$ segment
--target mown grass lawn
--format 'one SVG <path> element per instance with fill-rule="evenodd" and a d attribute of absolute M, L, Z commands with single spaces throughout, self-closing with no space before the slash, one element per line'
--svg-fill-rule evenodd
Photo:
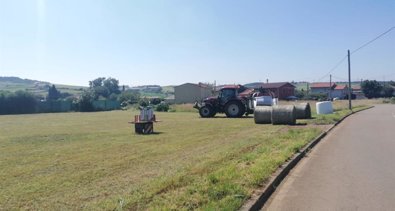
<path fill-rule="evenodd" d="M 129 111 L 113 111 L 111 112 L 18 115 L 0 116 L 0 210 L 26 209 L 43 210 L 73 210 L 77 209 L 100 210 L 126 209 L 131 210 L 171 210 L 187 210 L 191 209 L 212 210 L 234 210 L 240 207 L 256 188 L 264 184 L 274 171 L 297 151 L 321 132 L 321 127 L 313 126 L 311 122 L 304 126 L 286 126 L 256 125 L 252 118 L 229 119 L 221 117 L 209 119 L 199 118 L 197 113 L 186 112 L 164 113 L 157 113 L 158 119 L 164 121 L 155 125 L 156 135 L 138 135 L 134 134 L 132 125 L 128 124 L 134 114 Z"/>

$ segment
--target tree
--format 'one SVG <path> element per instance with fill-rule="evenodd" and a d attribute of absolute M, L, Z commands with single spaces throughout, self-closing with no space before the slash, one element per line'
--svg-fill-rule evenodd
<path fill-rule="evenodd" d="M 380 83 L 375 80 L 371 81 L 370 80 L 366 80 L 362 82 L 361 87 L 362 91 L 366 97 L 370 99 L 370 98 L 374 98 L 379 97 L 381 96 L 381 92 L 383 87 Z"/>
<path fill-rule="evenodd" d="M 90 90 L 92 90 L 94 95 L 94 99 L 99 99 L 99 97 L 108 98 L 110 97 L 108 96 L 112 96 L 112 98 L 115 98 L 115 94 L 116 95 L 120 94 L 119 85 L 119 81 L 111 77 L 106 79 L 105 77 L 99 77 L 99 78 L 92 80 L 94 81 L 89 81 Z"/>
<path fill-rule="evenodd" d="M 61 95 L 59 91 L 56 89 L 55 85 L 51 85 L 53 86 L 49 87 L 48 92 L 47 99 L 50 100 L 55 100 L 59 99 Z"/>
<path fill-rule="evenodd" d="M 394 89 L 390 86 L 387 85 L 383 87 L 382 90 L 382 97 L 388 97 L 388 98 L 393 96 Z"/>
<path fill-rule="evenodd" d="M 110 77 L 110 78 L 105 79 L 103 82 L 103 86 L 107 88 L 108 89 L 110 94 L 118 94 L 120 93 L 119 86 L 119 81 L 115 79 Z"/>
<path fill-rule="evenodd" d="M 84 91 L 81 95 L 77 102 L 77 109 L 80 111 L 93 111 L 94 109 L 93 105 L 93 101 L 95 96 L 94 95 L 91 91 Z"/>
<path fill-rule="evenodd" d="M 163 99 L 159 98 L 152 98 L 150 101 L 151 104 L 153 105 L 157 105 L 164 101 Z"/>
<path fill-rule="evenodd" d="M 139 102 L 141 94 L 137 91 L 126 91 L 124 92 L 123 92 L 119 95 L 118 100 L 118 101 L 123 102 L 125 102 L 129 104 L 134 104 Z"/>
<path fill-rule="evenodd" d="M 96 100 L 101 96 L 105 98 L 106 98 L 110 95 L 110 91 L 106 87 L 102 86 L 97 86 L 92 89 L 93 91 L 95 101 Z"/>
<path fill-rule="evenodd" d="M 103 86 L 103 82 L 105 79 L 105 77 L 99 77 L 99 78 L 92 80 L 94 81 L 89 81 L 89 84 L 90 88 L 94 88 L 96 87 Z"/>

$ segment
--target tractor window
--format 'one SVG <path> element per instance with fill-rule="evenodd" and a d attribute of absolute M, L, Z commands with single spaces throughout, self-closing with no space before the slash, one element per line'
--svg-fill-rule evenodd
<path fill-rule="evenodd" d="M 230 99 L 229 98 L 235 97 L 236 93 L 235 94 L 235 89 L 224 89 L 221 91 L 220 98 Z"/>

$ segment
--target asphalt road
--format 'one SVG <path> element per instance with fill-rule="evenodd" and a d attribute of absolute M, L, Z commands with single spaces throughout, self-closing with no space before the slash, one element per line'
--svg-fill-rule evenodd
<path fill-rule="evenodd" d="M 374 108 L 360 112 L 349 117 L 328 134 L 290 173 L 266 204 L 263 210 L 381 210 L 395 210 L 395 105 L 379 105 Z"/>

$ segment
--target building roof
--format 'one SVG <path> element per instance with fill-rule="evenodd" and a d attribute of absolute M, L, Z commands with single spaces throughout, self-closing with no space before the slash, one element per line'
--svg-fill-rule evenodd
<path fill-rule="evenodd" d="M 319 82 L 315 83 L 311 83 L 310 85 L 310 88 L 328 88 L 330 85 L 330 83 L 328 82 Z M 331 86 L 332 88 L 336 87 L 336 83 L 331 83 L 332 86 Z"/>
<path fill-rule="evenodd" d="M 361 86 L 359 85 L 355 85 L 351 87 L 353 88 L 352 89 L 355 91 L 361 90 Z"/>
<path fill-rule="evenodd" d="M 203 88 L 211 88 L 207 85 L 202 83 L 197 84 L 193 83 L 186 83 L 176 86 L 177 87 L 185 85 L 191 85 Z"/>
<path fill-rule="evenodd" d="M 262 88 L 270 89 L 273 88 L 280 88 L 286 85 L 288 85 L 294 87 L 295 87 L 295 86 L 288 82 L 277 82 L 275 83 L 256 83 L 246 84 L 245 86 L 249 88 L 255 88 L 255 89 L 263 87 Z"/>
<path fill-rule="evenodd" d="M 240 85 L 224 85 L 220 87 L 222 88 L 220 89 L 225 89 L 223 88 L 228 89 L 237 89 L 241 87 Z"/>
<path fill-rule="evenodd" d="M 333 89 L 338 90 L 343 90 L 347 88 L 349 86 L 345 85 L 338 85 Z"/>

